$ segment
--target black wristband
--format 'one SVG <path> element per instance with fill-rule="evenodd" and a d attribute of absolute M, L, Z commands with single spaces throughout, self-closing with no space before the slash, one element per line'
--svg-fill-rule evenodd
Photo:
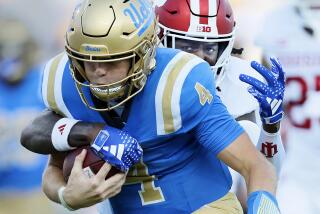
<path fill-rule="evenodd" d="M 280 127 L 280 122 L 278 122 L 274 124 L 263 124 L 263 128 L 265 132 L 266 131 L 268 133 L 277 133 L 279 131 Z"/>

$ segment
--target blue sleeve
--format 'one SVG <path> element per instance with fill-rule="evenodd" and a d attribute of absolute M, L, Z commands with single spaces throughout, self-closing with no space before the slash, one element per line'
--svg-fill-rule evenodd
<path fill-rule="evenodd" d="M 231 116 L 222 102 L 218 96 L 215 96 L 212 104 L 209 111 L 206 116 L 198 125 L 195 129 L 195 134 L 198 140 L 207 150 L 212 152 L 215 155 L 217 155 L 235 140 L 244 132 L 243 128 L 239 125 L 237 121 Z"/>
<path fill-rule="evenodd" d="M 205 118 L 209 111 L 213 102 L 215 94 L 214 75 L 208 63 L 202 62 L 193 68 L 191 72 L 188 75 L 184 83 L 181 95 L 180 102 L 182 121 L 183 126 L 181 131 L 187 132 L 193 129 Z"/>
<path fill-rule="evenodd" d="M 208 63 L 202 62 L 195 66 L 188 75 L 185 81 L 181 95 L 180 101 L 182 120 L 182 129 L 178 132 L 187 132 L 192 130 L 195 134 L 195 136 L 200 144 L 216 155 L 230 144 L 245 131 L 243 129 L 229 113 L 224 105 L 216 94 L 214 75 Z"/>

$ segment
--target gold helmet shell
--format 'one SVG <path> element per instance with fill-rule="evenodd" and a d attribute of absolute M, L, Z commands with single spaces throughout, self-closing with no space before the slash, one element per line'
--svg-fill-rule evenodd
<path fill-rule="evenodd" d="M 70 61 L 71 72 L 82 100 L 89 108 L 99 111 L 104 111 L 114 109 L 130 99 L 142 90 L 146 82 L 147 76 L 155 67 L 155 50 L 157 38 L 156 33 L 156 21 L 152 6 L 147 0 L 85 0 L 75 8 L 69 29 L 66 34 L 66 51 L 69 57 Z M 130 59 L 132 64 L 126 78 L 111 84 L 100 85 L 94 84 L 89 82 L 85 74 L 83 64 L 85 62 L 112 62 L 126 59 Z M 83 87 L 89 87 L 92 94 L 108 104 L 105 108 L 97 108 L 89 104 L 89 103 L 83 92 Z"/>

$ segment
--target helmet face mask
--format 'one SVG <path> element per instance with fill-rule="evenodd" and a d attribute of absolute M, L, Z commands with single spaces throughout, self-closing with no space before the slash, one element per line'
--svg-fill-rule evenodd
<path fill-rule="evenodd" d="M 116 0 L 105 1 L 103 0 L 86 0 L 80 5 L 76 7 L 69 29 L 66 34 L 66 51 L 69 57 L 71 72 L 82 100 L 89 108 L 99 111 L 107 111 L 115 108 L 123 104 L 141 91 L 145 84 L 147 76 L 155 66 L 155 48 L 156 44 L 155 17 L 150 4 L 145 0 L 120 1 Z M 93 62 L 105 63 L 118 62 L 122 60 L 130 60 L 130 68 L 126 77 L 118 81 L 107 84 L 95 84 L 89 81 L 84 70 L 84 62 L 95 63 Z M 107 103 L 105 108 L 97 108 L 90 103 L 84 93 L 84 88 L 89 88 L 92 94 L 99 99 Z M 135 19 L 139 16 L 139 20 Z"/>
<path fill-rule="evenodd" d="M 176 48 L 176 40 L 179 39 L 189 40 L 191 43 L 196 41 L 200 44 L 207 43 L 211 44 L 216 43 L 219 45 L 218 57 L 214 65 L 210 63 L 214 72 L 220 71 L 220 75 L 216 75 L 216 79 L 222 77 L 221 71 L 228 62 L 230 57 L 234 41 L 235 25 L 232 10 L 227 0 L 204 0 L 206 1 L 198 0 L 193 1 L 181 0 L 168 0 L 161 6 L 156 8 L 156 13 L 158 17 L 161 31 L 159 36 L 162 40 L 163 46 L 171 48 Z"/>

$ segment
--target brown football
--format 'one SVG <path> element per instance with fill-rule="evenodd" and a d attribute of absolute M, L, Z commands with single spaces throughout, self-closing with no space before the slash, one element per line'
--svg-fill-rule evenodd
<path fill-rule="evenodd" d="M 76 156 L 80 154 L 83 149 L 87 149 L 87 153 L 83 164 L 83 169 L 85 173 L 86 174 L 90 177 L 97 173 L 103 165 L 106 162 L 98 156 L 91 150 L 90 146 L 86 146 L 84 147 L 80 147 L 74 150 L 70 151 L 67 155 L 64 160 L 63 167 L 63 172 L 64 180 L 67 182 L 71 172 Z M 106 177 L 106 179 L 114 175 L 115 174 L 120 172 L 121 171 L 114 167 L 112 167 Z"/>

